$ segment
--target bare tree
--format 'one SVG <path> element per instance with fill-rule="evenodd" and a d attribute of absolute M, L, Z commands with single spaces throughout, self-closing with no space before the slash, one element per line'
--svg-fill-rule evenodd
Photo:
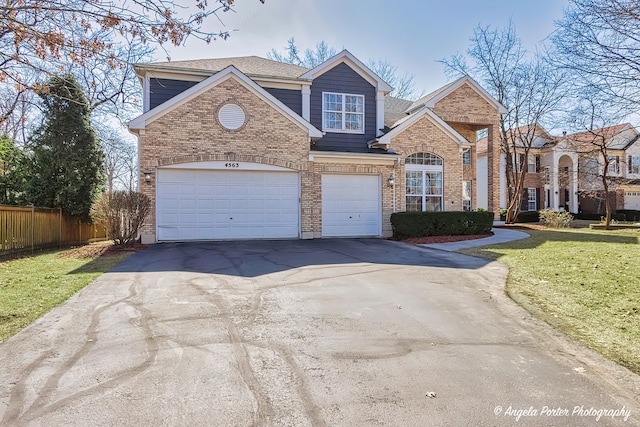
<path fill-rule="evenodd" d="M 306 48 L 302 56 L 293 36 L 287 42 L 287 46 L 283 53 L 273 49 L 267 53 L 267 58 L 277 61 L 301 66 L 309 68 L 313 68 L 335 55 L 337 53 L 336 49 L 330 46 L 324 41 L 318 42 L 313 50 Z M 412 100 L 418 99 L 424 94 L 417 91 L 413 75 L 408 74 L 398 75 L 397 66 L 393 66 L 389 60 L 385 59 L 370 59 L 367 64 L 372 71 L 394 88 L 390 95 L 395 97 Z"/>
<path fill-rule="evenodd" d="M 406 73 L 401 75 L 399 74 L 397 66 L 395 66 L 387 59 L 380 59 L 378 60 L 369 60 L 367 64 L 376 74 L 394 88 L 394 89 L 390 95 L 399 98 L 413 100 L 418 99 L 424 95 L 424 91 L 419 93 L 414 80 L 414 76 Z"/>
<path fill-rule="evenodd" d="M 213 19 L 219 20 L 219 13 L 231 10 L 235 0 L 215 0 L 212 7 L 207 0 L 195 0 L 192 8 L 181 6 L 179 2 L 170 0 L 143 0 L 130 3 L 116 0 L 8 0 L 0 4 L 0 83 L 16 87 L 18 93 L 29 90 L 41 91 L 41 82 L 46 81 L 49 76 L 43 77 L 42 73 L 61 73 L 67 70 L 54 69 L 51 64 L 67 58 L 82 68 L 88 61 L 98 59 L 109 68 L 114 69 L 126 65 L 118 51 L 119 47 L 117 40 L 124 36 L 141 43 L 153 43 L 161 46 L 180 45 L 190 36 L 209 42 L 217 38 L 228 38 L 229 31 L 210 31 L 208 23 Z M 0 113 L 0 125 L 11 116 L 16 104 L 10 102 Z M 31 78 L 35 74 L 36 80 Z"/>
<path fill-rule="evenodd" d="M 555 48 L 554 60 L 558 65 L 580 76 L 583 80 L 588 81 L 591 88 L 597 88 L 599 98 L 610 98 L 620 105 L 625 105 L 630 111 L 636 111 L 640 98 L 640 11 L 640 3 L 636 0 L 570 0 L 563 17 L 557 24 L 557 29 L 551 37 Z"/>
<path fill-rule="evenodd" d="M 570 120 L 574 128 L 580 132 L 568 136 L 568 142 L 572 150 L 578 153 L 579 159 L 579 178 L 581 183 L 580 196 L 601 200 L 605 207 L 605 225 L 609 227 L 613 210 L 611 203 L 611 195 L 615 194 L 615 190 L 621 178 L 622 167 L 625 162 L 624 156 L 620 156 L 621 152 L 632 138 L 636 138 L 636 133 L 629 124 L 620 124 L 624 117 L 626 111 L 617 104 L 608 104 L 608 100 L 597 97 L 600 89 L 583 87 L 583 91 L 572 102 L 573 106 L 570 112 Z"/>
<path fill-rule="evenodd" d="M 98 125 L 96 129 L 105 156 L 104 160 L 105 174 L 107 182 L 107 191 L 112 192 L 115 190 L 135 191 L 137 183 L 137 149 L 135 145 L 121 134 L 119 130 L 110 126 Z"/>
<path fill-rule="evenodd" d="M 506 165 L 506 178 L 508 190 L 507 223 L 515 222 L 522 203 L 525 176 L 527 172 L 526 165 L 517 163 L 518 155 L 522 155 L 527 158 L 535 140 L 539 134 L 538 126 L 549 120 L 563 98 L 564 92 L 564 75 L 552 67 L 541 54 L 528 55 L 516 33 L 515 26 L 510 22 L 507 27 L 500 29 L 479 26 L 475 28 L 467 55 L 456 54 L 450 58 L 439 61 L 445 66 L 445 70 L 452 78 L 467 74 L 481 83 L 508 111 L 500 118 L 500 142 Z M 467 58 L 471 60 L 471 66 L 467 62 Z"/>

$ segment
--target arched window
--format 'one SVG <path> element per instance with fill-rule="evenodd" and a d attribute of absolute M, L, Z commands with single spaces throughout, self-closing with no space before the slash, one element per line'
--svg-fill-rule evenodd
<path fill-rule="evenodd" d="M 443 211 L 443 159 L 435 154 L 422 152 L 413 154 L 405 159 L 406 183 L 406 211 Z"/>

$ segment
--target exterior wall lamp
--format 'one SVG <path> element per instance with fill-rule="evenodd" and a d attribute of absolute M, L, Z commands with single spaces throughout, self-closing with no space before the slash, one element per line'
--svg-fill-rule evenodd
<path fill-rule="evenodd" d="M 152 171 L 148 169 L 144 169 L 146 170 L 143 170 L 144 178 L 146 183 L 151 183 L 152 177 Z"/>
<path fill-rule="evenodd" d="M 395 175 L 393 174 L 387 178 L 387 186 L 390 188 L 394 188 L 395 184 Z"/>

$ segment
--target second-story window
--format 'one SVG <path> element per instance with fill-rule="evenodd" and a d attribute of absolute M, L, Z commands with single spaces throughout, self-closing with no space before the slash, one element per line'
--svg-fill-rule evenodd
<path fill-rule="evenodd" d="M 463 151 L 463 165 L 471 165 L 471 149 L 469 148 L 465 148 Z"/>
<path fill-rule="evenodd" d="M 608 159 L 609 161 L 608 166 L 607 173 L 613 175 L 618 174 L 619 172 L 618 164 L 619 162 L 619 156 L 608 155 Z"/>
<path fill-rule="evenodd" d="M 356 133 L 364 133 L 364 96 L 360 95 L 333 93 L 325 93 L 323 95 L 323 130 L 330 131 Z"/>
<path fill-rule="evenodd" d="M 629 156 L 629 173 L 634 174 L 640 174 L 640 156 Z"/>

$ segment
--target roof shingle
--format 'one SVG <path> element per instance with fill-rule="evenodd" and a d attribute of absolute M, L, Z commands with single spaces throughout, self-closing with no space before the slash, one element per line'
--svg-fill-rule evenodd
<path fill-rule="evenodd" d="M 220 71 L 229 66 L 233 66 L 247 76 L 256 77 L 271 77 L 297 79 L 310 69 L 304 67 L 280 62 L 255 56 L 242 57 L 203 59 L 164 62 L 146 63 L 135 64 L 136 67 L 143 68 L 163 69 L 168 71 L 176 70 L 210 71 L 212 75 Z"/>

